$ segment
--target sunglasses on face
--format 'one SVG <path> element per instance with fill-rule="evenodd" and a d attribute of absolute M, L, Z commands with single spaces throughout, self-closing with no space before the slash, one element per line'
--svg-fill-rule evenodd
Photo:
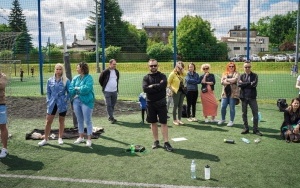
<path fill-rule="evenodd" d="M 246 67 L 243 68 L 249 69 L 252 67 L 250 66 L 248 66 Z"/>
<path fill-rule="evenodd" d="M 210 68 L 203 68 L 203 70 L 208 70 Z"/>
<path fill-rule="evenodd" d="M 230 68 L 234 68 L 234 66 L 227 66 Z"/>
<path fill-rule="evenodd" d="M 152 68 L 153 67 L 157 67 L 157 65 L 150 65 L 148 66 Z"/>

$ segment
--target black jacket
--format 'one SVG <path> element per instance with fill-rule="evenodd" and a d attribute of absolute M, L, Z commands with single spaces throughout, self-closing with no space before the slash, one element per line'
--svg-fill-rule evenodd
<path fill-rule="evenodd" d="M 215 81 L 215 77 L 214 74 L 209 73 L 209 75 L 207 76 L 205 81 L 208 82 L 213 82 L 213 85 L 210 85 L 211 89 L 214 90 Z M 206 87 L 207 85 L 208 84 L 201 83 L 202 86 L 201 89 Z M 201 82 L 204 76 L 204 74 L 200 76 L 200 82 Z"/>
<path fill-rule="evenodd" d="M 238 81 L 238 87 L 240 87 L 240 98 L 243 99 L 243 98 L 256 99 L 257 95 L 257 89 L 256 89 L 258 82 L 258 77 L 256 73 L 250 72 L 249 77 L 250 75 L 250 80 L 248 79 L 247 81 L 247 74 L 245 73 L 241 74 Z M 242 81 L 242 83 L 239 82 Z"/>
<path fill-rule="evenodd" d="M 110 69 L 108 68 L 103 71 L 101 73 L 99 77 L 99 83 L 102 87 L 102 90 L 103 92 L 109 80 L 110 74 Z M 117 90 L 118 92 L 119 76 L 119 72 L 116 68 L 115 70 L 117 78 Z"/>
<path fill-rule="evenodd" d="M 146 94 L 147 98 L 147 102 L 153 102 L 158 101 L 164 98 L 166 98 L 166 94 L 167 80 L 166 75 L 158 71 L 156 73 L 152 74 L 151 73 L 144 76 L 142 85 L 143 89 L 143 90 Z M 152 88 L 147 87 L 150 85 L 154 85 L 153 86 Z"/>

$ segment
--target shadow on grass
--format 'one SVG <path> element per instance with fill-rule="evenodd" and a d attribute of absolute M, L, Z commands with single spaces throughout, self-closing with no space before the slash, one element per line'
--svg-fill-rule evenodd
<path fill-rule="evenodd" d="M 18 156 L 12 155 L 7 155 L 7 157 L 3 159 L 1 159 L 1 163 L 2 163 L 9 167 L 8 168 L 7 171 L 25 170 L 29 170 L 38 171 L 43 169 L 44 165 L 42 162 L 38 161 L 32 161 L 20 158 Z"/>
<path fill-rule="evenodd" d="M 79 145 L 67 143 L 64 143 L 64 145 L 67 145 L 71 147 L 63 147 L 56 145 L 48 145 L 54 148 L 71 152 L 77 152 L 89 154 L 96 154 L 104 156 L 111 155 L 119 157 L 127 156 L 131 156 L 131 154 L 127 152 L 126 151 L 127 148 L 111 147 L 101 146 L 103 145 L 92 144 L 92 147 L 86 147 L 84 143 L 79 144 Z M 133 156 L 139 157 L 139 155 L 135 155 Z M 127 145 L 129 145 L 128 143 Z"/>
<path fill-rule="evenodd" d="M 125 127 L 134 128 L 145 128 L 150 129 L 150 123 L 146 123 L 146 121 L 144 124 L 140 122 L 141 123 L 134 122 L 118 121 L 118 122 L 114 124 L 116 125 L 120 125 Z M 169 126 L 170 122 L 168 122 L 168 128 L 172 128 L 172 127 L 170 124 Z M 158 123 L 158 127 L 160 127 L 160 123 Z"/>
<path fill-rule="evenodd" d="M 176 149 L 176 147 L 174 150 L 174 154 L 179 154 L 183 156 L 185 157 L 183 158 L 192 159 L 200 159 L 212 161 L 217 162 L 221 161 L 220 160 L 218 156 L 206 153 L 205 153 L 198 151 L 183 149 Z"/>
<path fill-rule="evenodd" d="M 204 124 L 206 125 L 200 124 L 195 124 L 197 125 L 193 124 L 185 124 L 184 126 L 193 128 L 198 130 L 211 131 L 217 131 L 224 132 L 228 132 L 228 130 L 225 130 L 219 127 L 210 125 L 211 124 Z"/>

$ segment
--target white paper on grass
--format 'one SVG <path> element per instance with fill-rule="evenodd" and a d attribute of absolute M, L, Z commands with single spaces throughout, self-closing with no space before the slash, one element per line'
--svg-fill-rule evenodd
<path fill-rule="evenodd" d="M 176 141 L 181 141 L 188 140 L 186 138 L 182 137 L 178 138 L 172 138 L 173 141 L 178 142 Z"/>

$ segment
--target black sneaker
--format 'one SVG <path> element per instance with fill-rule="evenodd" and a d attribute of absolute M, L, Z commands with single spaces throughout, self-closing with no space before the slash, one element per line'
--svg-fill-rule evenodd
<path fill-rule="evenodd" d="M 157 139 L 156 142 L 155 140 L 152 146 L 152 149 L 156 149 L 160 147 L 159 142 Z"/>
<path fill-rule="evenodd" d="M 117 122 L 117 120 L 113 118 L 112 120 L 111 118 L 111 124 L 113 124 Z"/>
<path fill-rule="evenodd" d="M 169 142 L 165 142 L 164 145 L 165 150 L 171 152 L 173 151 L 173 149 Z"/>
<path fill-rule="evenodd" d="M 240 133 L 243 134 L 248 134 L 249 133 L 249 129 L 242 129 L 244 130 Z"/>
<path fill-rule="evenodd" d="M 253 130 L 253 134 L 255 134 L 259 136 L 263 136 L 263 134 L 258 130 L 254 131 Z"/>

